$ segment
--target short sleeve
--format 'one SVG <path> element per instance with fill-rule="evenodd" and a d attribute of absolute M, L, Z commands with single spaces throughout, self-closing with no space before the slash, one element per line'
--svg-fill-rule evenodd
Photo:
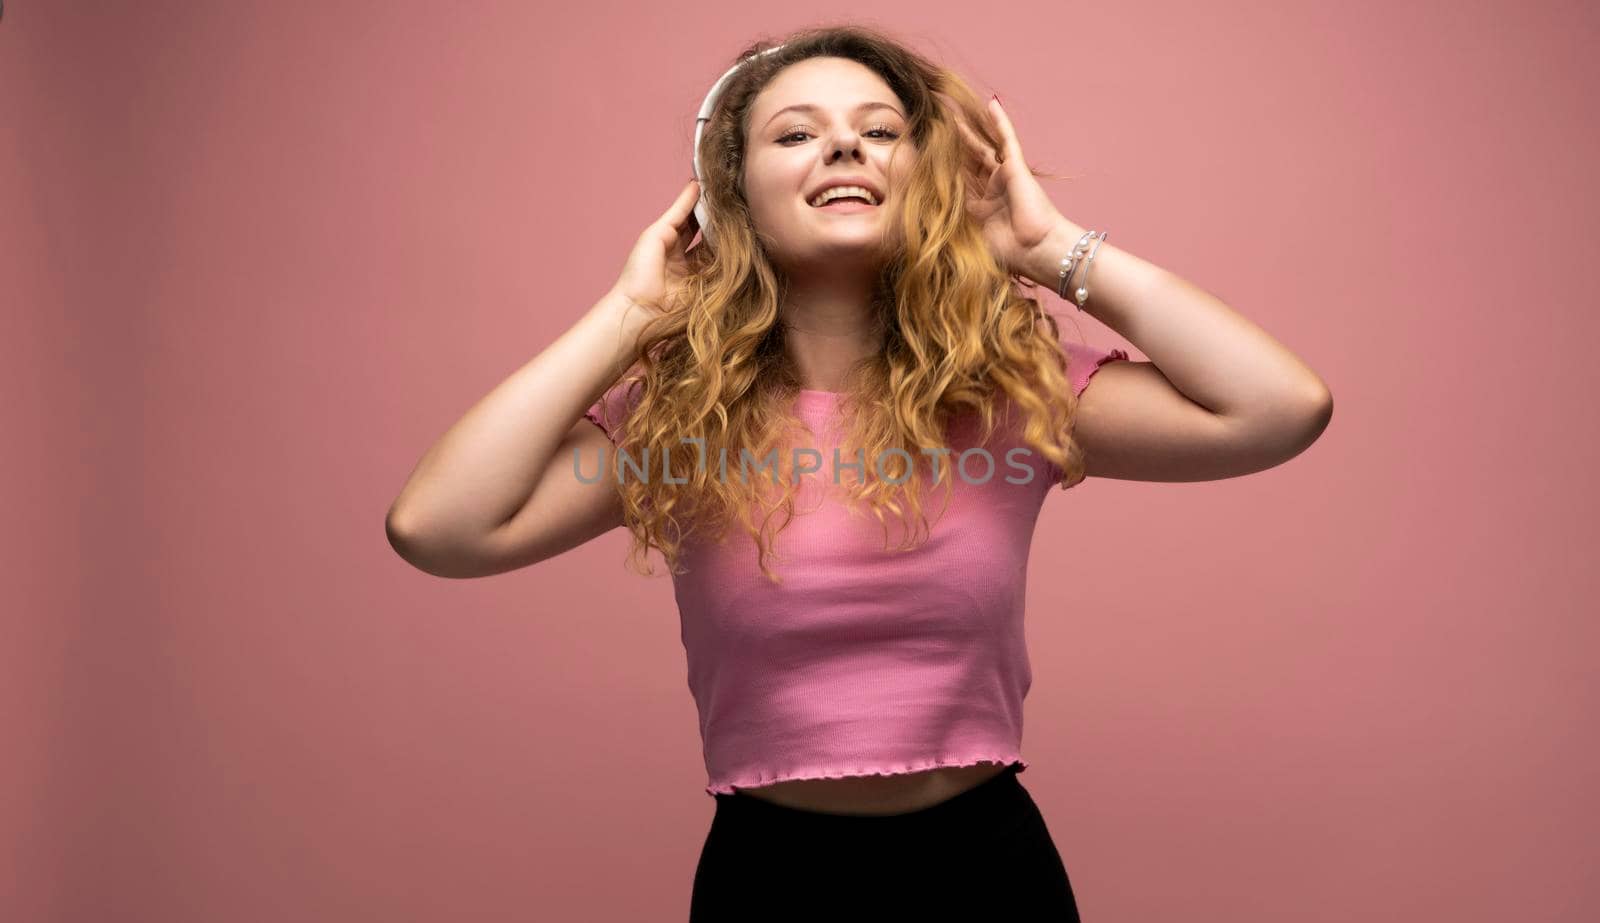
<path fill-rule="evenodd" d="M 582 416 L 596 424 L 614 444 L 619 440 L 621 427 L 629 413 L 636 407 L 642 392 L 642 385 L 637 379 L 625 377 L 609 388 Z"/>
<path fill-rule="evenodd" d="M 1117 360 L 1129 360 L 1129 353 L 1119 348 L 1105 350 L 1068 340 L 1061 343 L 1068 360 L 1068 378 L 1075 396 L 1081 394 L 1094 374 L 1106 363 Z"/>
<path fill-rule="evenodd" d="M 1081 395 L 1096 372 L 1107 363 L 1119 360 L 1129 360 L 1129 354 L 1121 348 L 1103 349 L 1078 342 L 1063 337 L 1060 344 L 1067 359 L 1067 378 L 1075 396 Z M 1049 465 L 1050 476 L 1047 483 L 1053 484 L 1059 481 L 1063 471 L 1052 461 Z M 1081 478 L 1065 486 L 1069 489 L 1083 483 Z"/>

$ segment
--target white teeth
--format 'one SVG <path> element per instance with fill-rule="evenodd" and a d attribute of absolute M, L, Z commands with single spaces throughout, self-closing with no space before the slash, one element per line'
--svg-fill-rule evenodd
<path fill-rule="evenodd" d="M 853 196 L 864 198 L 870 205 L 877 205 L 878 201 L 871 191 L 863 187 L 857 186 L 837 186 L 826 190 L 809 202 L 814 207 L 820 207 L 835 198 Z"/>

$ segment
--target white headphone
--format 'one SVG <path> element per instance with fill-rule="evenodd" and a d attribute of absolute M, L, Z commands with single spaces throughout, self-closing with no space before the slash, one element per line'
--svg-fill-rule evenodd
<path fill-rule="evenodd" d="M 698 114 L 694 134 L 691 164 L 695 180 L 701 184 L 701 190 L 693 210 L 706 245 L 712 244 L 712 234 L 699 157 L 699 149 L 703 127 L 709 121 L 713 109 L 726 81 L 747 62 L 763 55 L 770 54 L 782 48 L 781 44 L 740 61 L 726 72 L 714 83 L 704 100 Z"/>

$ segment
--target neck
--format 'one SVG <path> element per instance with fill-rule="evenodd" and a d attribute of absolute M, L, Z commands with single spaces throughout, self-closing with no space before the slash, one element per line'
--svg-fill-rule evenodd
<path fill-rule="evenodd" d="M 786 348 L 806 389 L 840 392 L 846 373 L 859 361 L 881 351 L 883 339 L 872 305 L 873 274 L 807 273 L 803 282 L 792 279 L 779 312 L 784 326 Z"/>

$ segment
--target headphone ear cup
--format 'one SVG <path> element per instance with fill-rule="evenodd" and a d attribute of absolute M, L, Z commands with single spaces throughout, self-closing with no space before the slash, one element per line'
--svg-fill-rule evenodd
<path fill-rule="evenodd" d="M 709 246 L 711 242 L 711 237 L 709 221 L 709 213 L 704 200 L 703 190 L 693 208 L 693 214 L 698 224 L 703 242 Z"/>

